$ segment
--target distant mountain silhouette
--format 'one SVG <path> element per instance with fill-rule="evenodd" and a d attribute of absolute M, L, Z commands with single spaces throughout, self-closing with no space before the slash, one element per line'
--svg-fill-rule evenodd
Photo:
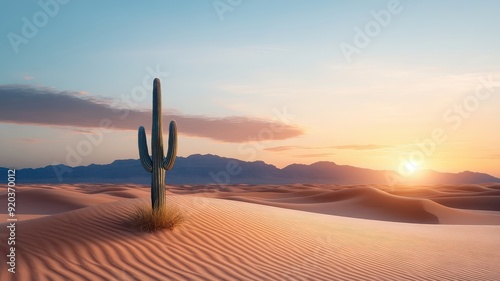
<path fill-rule="evenodd" d="M 292 164 L 281 169 L 261 161 L 248 162 L 209 154 L 205 155 L 196 154 L 186 157 L 178 157 L 173 169 L 167 173 L 166 184 L 235 184 L 239 183 L 254 184 L 280 184 L 303 183 L 348 184 L 389 184 L 386 178 L 388 171 L 367 169 L 344 165 L 338 165 L 332 162 L 317 162 L 309 165 L 299 164 Z M 139 160 L 117 160 L 109 164 L 101 165 L 93 164 L 88 166 L 70 167 L 64 165 L 50 166 L 33 169 L 29 168 L 17 170 L 16 179 L 18 183 L 131 183 L 150 184 L 150 173 L 144 172 Z M 421 171 L 419 177 L 406 179 L 404 183 L 411 184 L 466 184 L 500 182 L 500 179 L 487 174 L 467 171 L 459 173 L 442 173 L 429 170 Z M 0 168 L 0 174 L 7 175 L 6 168 Z M 3 176 L 1 182 L 6 183 L 7 179 Z"/>

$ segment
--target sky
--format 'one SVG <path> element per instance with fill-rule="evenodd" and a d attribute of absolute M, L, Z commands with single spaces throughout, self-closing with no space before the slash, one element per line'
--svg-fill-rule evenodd
<path fill-rule="evenodd" d="M 138 159 L 137 128 L 143 124 L 150 133 L 151 121 L 152 81 L 155 76 L 162 82 L 165 144 L 168 133 L 167 122 L 176 119 L 179 136 L 178 155 L 213 154 L 249 161 L 261 160 L 281 168 L 294 162 L 307 164 L 323 161 L 374 169 L 396 170 L 404 176 L 424 168 L 445 172 L 478 171 L 500 177 L 500 40 L 498 34 L 500 2 L 492 0 L 467 1 L 393 0 L 338 1 L 258 0 L 93 1 L 42 0 L 38 1 L 1 1 L 0 9 L 0 166 L 13 168 L 40 167 L 59 163 L 73 166 L 110 163 L 117 159 Z"/>

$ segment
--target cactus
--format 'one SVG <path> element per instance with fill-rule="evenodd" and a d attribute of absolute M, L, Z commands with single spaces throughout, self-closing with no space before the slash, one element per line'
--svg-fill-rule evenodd
<path fill-rule="evenodd" d="M 176 158 L 177 144 L 177 130 L 175 121 L 170 122 L 169 130 L 168 151 L 166 157 L 163 156 L 162 118 L 161 101 L 161 86 L 159 78 L 155 78 L 153 82 L 153 112 L 151 144 L 152 157 L 149 156 L 144 126 L 140 126 L 138 130 L 138 144 L 140 159 L 142 165 L 146 171 L 152 173 L 151 190 L 151 199 L 153 211 L 166 207 L 165 178 L 165 173 L 173 167 Z"/>

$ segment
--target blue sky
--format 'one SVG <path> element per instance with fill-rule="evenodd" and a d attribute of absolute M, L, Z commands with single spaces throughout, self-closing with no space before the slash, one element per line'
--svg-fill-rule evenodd
<path fill-rule="evenodd" d="M 414 143 L 426 138 L 437 127 L 448 127 L 441 115 L 473 92 L 480 78 L 491 76 L 493 81 L 500 81 L 500 38 L 498 34 L 500 1 L 248 1 L 71 1 L 65 4 L 54 1 L 5 1 L 0 4 L 0 51 L 1 55 L 0 80 L 5 95 L 11 97 L 14 90 L 31 91 L 35 101 L 40 94 L 67 95 L 113 106 L 113 101 L 120 103 L 146 80 L 150 82 L 148 69 L 158 69 L 162 75 L 164 113 L 191 121 L 215 120 L 214 127 L 200 128 L 195 126 L 188 132 L 179 125 L 181 157 L 196 153 L 209 153 L 246 160 L 263 160 L 281 167 L 292 162 L 309 163 L 325 160 L 345 164 L 380 169 L 395 169 L 415 148 Z M 0 166 L 35 167 L 66 162 L 67 146 L 76 148 L 85 136 L 96 132 L 89 119 L 85 125 L 61 124 L 56 101 L 49 105 L 51 118 L 41 123 L 32 113 L 33 120 L 3 116 L 0 120 Z M 500 133 L 491 131 L 500 121 L 496 110 L 500 105 L 497 92 L 487 99 L 457 129 L 449 130 L 448 139 L 418 166 L 444 171 L 480 170 L 500 176 L 498 168 Z M 83 158 L 81 164 L 108 163 L 116 159 L 137 158 L 136 131 L 126 126 L 110 133 Z M 340 47 L 342 42 L 353 45 L 357 27 L 362 30 L 375 19 L 372 12 L 388 11 L 388 5 L 397 5 L 399 10 L 359 52 L 347 60 Z M 22 37 L 23 16 L 33 24 L 34 16 L 44 11 L 40 3 L 57 3 L 58 9 L 27 43 L 14 47 L 9 38 L 13 33 Z M 265 140 L 266 122 L 284 122 L 288 131 Z M 248 131 L 248 135 L 228 141 L 226 137 L 234 133 L 225 126 L 240 121 L 240 133 Z M 151 100 L 149 96 L 134 101 L 134 111 L 150 110 Z M 231 8 L 220 16 L 213 4 Z M 280 121 L 276 114 L 287 110 L 289 119 Z"/>

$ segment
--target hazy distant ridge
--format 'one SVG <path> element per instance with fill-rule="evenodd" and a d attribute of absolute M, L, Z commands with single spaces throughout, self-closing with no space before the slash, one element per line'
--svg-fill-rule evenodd
<path fill-rule="evenodd" d="M 261 161 L 249 162 L 212 155 L 201 155 L 197 154 L 186 157 L 177 157 L 174 168 L 167 173 L 167 184 L 216 184 L 237 183 L 260 184 L 319 183 L 344 184 L 387 184 L 386 175 L 387 171 L 367 169 L 344 165 L 338 165 L 332 162 L 317 162 L 309 165 L 297 164 L 292 164 L 281 169 Z M 94 182 L 107 183 L 139 183 L 148 184 L 151 176 L 143 170 L 139 160 L 117 160 L 110 164 L 82 166 L 73 168 L 62 165 L 57 167 L 49 166 L 42 168 L 17 170 L 17 183 L 60 183 L 55 171 L 66 171 L 61 178 L 63 183 L 90 183 Z M 500 182 L 500 179 L 487 174 L 467 171 L 459 173 L 443 173 L 432 171 L 421 171 L 427 175 L 417 180 L 406 181 L 408 183 L 437 184 L 443 183 L 452 184 L 468 184 L 494 182 Z M 0 174 L 6 175 L 6 168 L 0 168 Z M 6 182 L 6 177 L 2 177 L 2 182 Z"/>

